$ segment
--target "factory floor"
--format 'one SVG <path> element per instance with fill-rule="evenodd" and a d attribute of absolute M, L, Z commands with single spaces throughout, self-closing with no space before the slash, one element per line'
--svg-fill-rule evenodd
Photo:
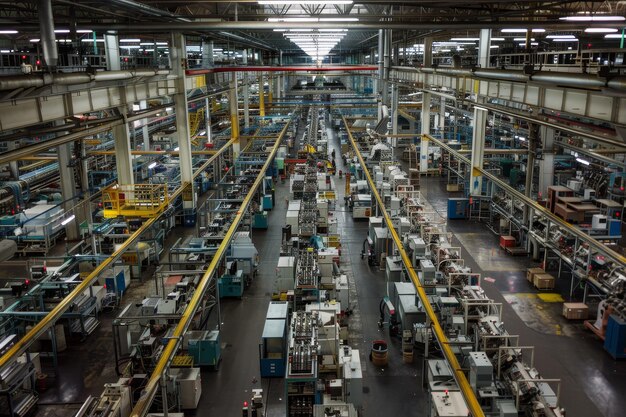
<path fill-rule="evenodd" d="M 454 232 L 454 241 L 461 245 L 466 263 L 475 271 L 483 273 L 483 287 L 490 297 L 504 305 L 503 320 L 510 334 L 520 334 L 520 345 L 535 345 L 535 365 L 544 378 L 561 378 L 561 403 L 567 410 L 568 417 L 621 417 L 626 407 L 626 362 L 616 362 L 604 351 L 600 342 L 584 329 L 581 322 L 567 322 L 560 314 L 560 297 L 569 293 L 569 279 L 558 279 L 554 295 L 539 293 L 525 280 L 526 267 L 535 266 L 528 258 L 507 256 L 499 249 L 497 238 L 482 224 L 469 221 L 449 221 L 449 230 Z M 341 268 L 349 276 L 353 314 L 348 319 L 350 333 L 349 344 L 360 351 L 364 374 L 362 416 L 428 416 L 428 397 L 421 385 L 422 362 L 417 354 L 413 364 L 405 364 L 402 359 L 399 339 L 391 339 L 388 332 L 378 328 L 380 298 L 385 294 L 385 272 L 370 266 L 359 255 L 367 232 L 368 222 L 354 221 L 351 214 L 343 206 L 343 181 L 337 175 L 334 179 L 339 196 L 334 214 L 338 219 L 342 247 Z M 260 256 L 259 274 L 241 299 L 221 299 L 221 318 L 222 361 L 217 371 L 204 370 L 202 374 L 202 397 L 197 411 L 185 415 L 235 416 L 240 414 L 243 402 L 250 399 L 252 388 L 264 388 L 267 416 L 285 416 L 284 385 L 282 379 L 260 379 L 259 374 L 258 349 L 266 311 L 274 286 L 275 269 L 279 254 L 282 228 L 286 212 L 285 201 L 288 197 L 288 185 L 276 184 L 276 207 L 269 213 L 269 230 L 254 230 L 252 234 Z M 70 343 L 69 349 L 59 355 L 59 374 L 42 392 L 40 405 L 35 416 L 72 416 L 88 395 L 100 395 L 104 383 L 116 381 L 111 338 L 111 322 L 115 312 L 102 315 L 100 326 L 87 341 Z M 445 190 L 445 181 L 437 177 L 423 177 L 421 191 L 436 210 L 445 218 L 449 194 Z M 383 368 L 374 367 L 368 358 L 372 340 L 389 340 L 389 365 Z M 134 281 L 126 301 L 135 302 L 154 293 L 154 284 L 149 280 L 140 285 Z M 194 233 L 192 229 L 176 228 L 168 239 L 170 244 L 183 235 Z M 336 149 L 339 156 L 337 140 L 329 140 Z M 338 157 L 338 170 L 343 168 Z"/>

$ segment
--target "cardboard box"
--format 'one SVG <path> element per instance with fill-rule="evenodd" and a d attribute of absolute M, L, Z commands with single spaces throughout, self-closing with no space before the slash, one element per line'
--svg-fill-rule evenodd
<path fill-rule="evenodd" d="M 541 268 L 528 268 L 527 271 L 527 280 L 532 283 L 534 283 L 533 278 L 535 274 L 542 274 L 546 272 Z"/>
<path fill-rule="evenodd" d="M 554 277 L 549 274 L 545 273 L 538 273 L 533 275 L 533 283 L 536 288 L 540 290 L 549 290 L 554 289 L 555 283 Z"/>
<path fill-rule="evenodd" d="M 563 303 L 563 314 L 566 319 L 573 320 L 583 320 L 588 318 L 588 314 L 589 310 L 587 305 L 583 303 Z"/>

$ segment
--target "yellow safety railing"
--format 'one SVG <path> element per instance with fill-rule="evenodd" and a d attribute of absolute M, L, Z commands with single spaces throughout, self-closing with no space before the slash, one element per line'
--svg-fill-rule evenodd
<path fill-rule="evenodd" d="M 421 283 L 408 255 L 405 250 L 401 240 L 396 231 L 382 199 L 376 188 L 376 186 L 355 141 L 351 131 L 346 122 L 345 117 L 342 116 L 350 142 L 357 157 L 363 169 L 372 192 L 381 211 L 388 229 L 396 246 L 411 280 L 415 287 L 432 327 L 433 332 L 441 348 L 443 353 L 453 372 L 454 377 L 461 391 L 467 405 L 473 417 L 486 417 L 467 378 L 464 371 L 451 348 L 447 337 L 431 305 L 427 295 Z"/>
<path fill-rule="evenodd" d="M 169 198 L 166 184 L 145 184 L 125 185 L 113 184 L 102 191 L 103 210 L 105 218 L 115 218 L 121 216 L 128 217 L 151 218 L 163 212 L 167 207 L 169 203 Z"/>

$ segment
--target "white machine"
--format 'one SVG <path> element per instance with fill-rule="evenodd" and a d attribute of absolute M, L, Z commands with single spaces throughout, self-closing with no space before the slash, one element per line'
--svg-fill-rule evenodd
<path fill-rule="evenodd" d="M 179 390 L 180 405 L 182 409 L 196 409 L 197 407 L 202 393 L 200 368 L 174 368 L 170 370 L 170 376 L 175 377 Z"/>

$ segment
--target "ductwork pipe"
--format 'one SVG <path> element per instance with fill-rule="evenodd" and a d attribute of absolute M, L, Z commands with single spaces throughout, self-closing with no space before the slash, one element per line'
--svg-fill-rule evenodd
<path fill-rule="evenodd" d="M 61 85 L 71 85 L 88 83 L 92 81 L 109 81 L 126 80 L 135 78 L 159 76 L 165 76 L 170 74 L 169 70 L 136 70 L 134 71 L 102 71 L 94 74 L 80 73 L 34 74 L 36 75 L 10 76 L 0 77 L 0 91 L 22 88 L 41 87 L 54 84 Z"/>
<path fill-rule="evenodd" d="M 51 0 L 39 0 L 38 5 L 38 12 L 39 18 L 41 43 L 43 51 L 45 64 L 52 70 L 56 68 L 58 61 L 58 54 L 54 29 L 54 23 L 52 9 Z"/>

